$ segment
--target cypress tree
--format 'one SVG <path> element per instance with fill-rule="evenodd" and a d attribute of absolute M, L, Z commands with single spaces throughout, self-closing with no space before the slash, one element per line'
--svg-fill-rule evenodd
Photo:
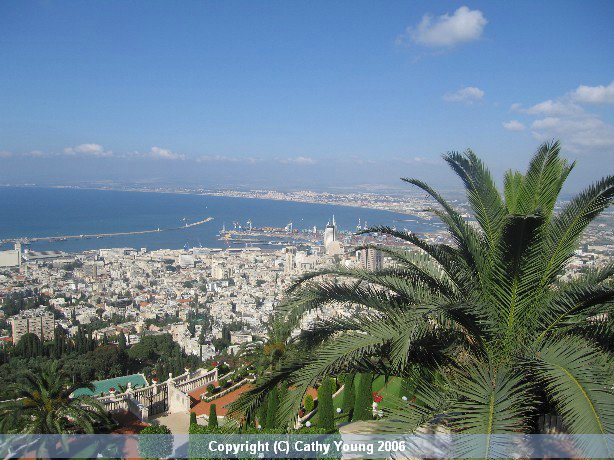
<path fill-rule="evenodd" d="M 332 395 L 331 380 L 329 377 L 325 377 L 318 391 L 318 426 L 328 431 L 334 430 L 336 425 L 335 425 L 333 404 Z"/>
<path fill-rule="evenodd" d="M 258 409 L 256 417 L 257 419 L 257 424 L 264 428 L 266 423 L 267 415 L 268 399 L 269 398 L 265 397 L 262 402 L 259 408 Z"/>
<path fill-rule="evenodd" d="M 123 332 L 120 332 L 118 339 L 118 343 L 119 351 L 122 353 L 126 351 L 127 347 L 126 338 Z"/>
<path fill-rule="evenodd" d="M 268 396 L 268 402 L 267 407 L 266 420 L 263 428 L 272 429 L 276 427 L 276 417 L 278 405 L 278 392 L 275 386 L 271 391 Z"/>
<path fill-rule="evenodd" d="M 370 373 L 361 373 L 358 377 L 353 417 L 354 420 L 373 420 L 372 411 L 372 377 Z"/>
<path fill-rule="evenodd" d="M 198 423 L 197 422 L 196 413 L 192 411 L 191 413 L 190 411 L 190 425 L 194 425 Z"/>
<path fill-rule="evenodd" d="M 278 398 L 278 406 L 279 406 L 284 403 L 282 402 L 286 399 L 287 399 L 289 391 L 287 387 L 283 385 L 282 385 L 279 390 L 277 400 Z"/>
<path fill-rule="evenodd" d="M 354 382 L 355 380 L 355 373 L 348 373 L 345 377 L 345 384 L 342 405 L 342 412 L 347 415 L 349 423 L 352 419 L 354 410 L 355 397 L 356 399 Z"/>
<path fill-rule="evenodd" d="M 208 428 L 216 428 L 218 427 L 218 423 L 216 409 L 216 404 L 211 404 L 209 413 Z"/>

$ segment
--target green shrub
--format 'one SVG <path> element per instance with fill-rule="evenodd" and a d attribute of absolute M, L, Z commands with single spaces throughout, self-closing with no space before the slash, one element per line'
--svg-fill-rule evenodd
<path fill-rule="evenodd" d="M 169 428 L 163 425 L 151 425 L 142 430 L 139 435 L 139 452 L 141 457 L 146 458 L 158 458 L 171 457 L 173 450 L 173 438 Z"/>
<path fill-rule="evenodd" d="M 190 412 L 190 425 L 195 424 L 197 424 L 196 412 Z"/>
<path fill-rule="evenodd" d="M 334 412 L 332 396 L 332 379 L 327 377 L 323 380 L 322 384 L 318 390 L 318 425 L 319 427 L 328 431 L 332 431 L 335 427 Z"/>
<path fill-rule="evenodd" d="M 273 428 L 265 429 L 267 428 L 258 429 L 253 427 L 249 427 L 241 432 L 243 433 L 241 434 L 257 434 L 261 435 L 266 434 L 286 434 L 287 430 L 283 428 Z"/>
<path fill-rule="evenodd" d="M 217 414 L 216 409 L 216 404 L 211 404 L 209 414 L 208 427 L 211 428 L 217 428 L 218 426 Z"/>
<path fill-rule="evenodd" d="M 230 371 L 230 367 L 228 365 L 224 364 L 221 364 L 217 366 L 218 371 L 218 375 L 222 375 L 226 374 Z"/>
<path fill-rule="evenodd" d="M 191 425 L 189 429 L 189 434 L 227 434 L 233 431 L 219 427 L 215 428 L 211 428 L 207 426 L 203 425 Z"/>
<path fill-rule="evenodd" d="M 216 386 L 212 384 L 208 384 L 206 388 L 208 393 L 213 394 L 215 390 Z"/>
<path fill-rule="evenodd" d="M 189 440 L 189 444 L 188 457 L 194 460 L 202 458 L 204 460 L 205 456 L 209 454 L 209 438 L 201 438 L 197 436 L 192 436 Z M 208 426 L 200 425 L 191 425 L 189 429 L 189 434 L 198 435 L 224 435 L 230 432 L 221 428 L 209 428 Z"/>
<path fill-rule="evenodd" d="M 336 433 L 338 432 L 337 428 L 331 431 L 320 427 L 315 427 L 311 426 L 313 427 L 302 427 L 298 430 L 294 430 L 293 433 L 300 434 L 314 434 L 312 435 L 327 434 Z"/>
<path fill-rule="evenodd" d="M 373 409 L 372 402 L 373 404 L 372 387 L 372 375 L 369 373 L 362 373 L 358 375 L 358 379 L 356 391 L 356 397 L 354 407 L 353 420 L 373 420 Z"/>
<path fill-rule="evenodd" d="M 335 378 L 330 378 L 331 391 L 333 395 L 336 392 L 338 388 L 337 382 L 337 379 Z"/>
<path fill-rule="evenodd" d="M 314 401 L 313 397 L 309 394 L 305 396 L 304 405 L 304 406 L 306 413 L 313 411 L 314 407 Z"/>

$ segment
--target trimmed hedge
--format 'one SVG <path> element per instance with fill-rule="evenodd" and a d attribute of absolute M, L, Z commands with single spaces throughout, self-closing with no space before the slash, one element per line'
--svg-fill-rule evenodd
<path fill-rule="evenodd" d="M 372 377 L 370 373 L 360 373 L 358 379 L 354 409 L 353 420 L 373 420 L 373 412 Z"/>
<path fill-rule="evenodd" d="M 313 411 L 314 407 L 314 401 L 313 397 L 309 394 L 305 396 L 304 405 L 304 406 L 306 413 Z"/>
<path fill-rule="evenodd" d="M 276 418 L 278 407 L 278 391 L 275 386 L 268 395 L 267 400 L 268 398 L 267 405 L 266 418 L 263 428 L 270 429 L 276 428 Z"/>
<path fill-rule="evenodd" d="M 327 377 L 323 380 L 322 384 L 318 390 L 318 426 L 323 429 L 330 431 L 335 428 L 334 410 L 333 406 L 332 391 L 331 385 L 333 380 Z"/>
<path fill-rule="evenodd" d="M 218 426 L 217 414 L 216 409 L 216 404 L 211 404 L 209 413 L 208 426 L 210 428 L 217 428 Z"/>
<path fill-rule="evenodd" d="M 343 414 L 347 414 L 347 421 L 351 423 L 353 415 L 355 402 L 355 374 L 349 373 L 344 376 L 344 389 L 342 403 L 342 408 Z"/>

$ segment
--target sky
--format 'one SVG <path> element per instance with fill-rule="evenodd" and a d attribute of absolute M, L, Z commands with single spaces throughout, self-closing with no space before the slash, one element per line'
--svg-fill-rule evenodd
<path fill-rule="evenodd" d="M 459 185 L 441 159 L 444 152 L 471 149 L 484 159 L 497 178 L 510 168 L 522 170 L 541 142 L 560 138 L 565 157 L 579 162 L 568 183 L 572 192 L 614 170 L 614 1 L 517 1 L 511 2 L 353 1 L 48 1 L 6 0 L 0 3 L 0 184 L 98 184 L 127 183 L 237 188 L 373 190 L 401 187 L 400 176 L 418 177 L 443 188 Z"/>

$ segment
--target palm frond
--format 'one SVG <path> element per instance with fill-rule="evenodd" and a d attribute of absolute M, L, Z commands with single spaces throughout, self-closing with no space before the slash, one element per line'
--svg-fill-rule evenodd
<path fill-rule="evenodd" d="M 568 430 L 575 434 L 609 434 L 614 432 L 614 418 L 613 367 L 611 357 L 590 344 L 576 337 L 562 337 L 548 340 L 540 344 L 533 359 L 529 362 L 535 370 L 535 379 L 543 385 L 545 390 L 552 399 Z"/>
<path fill-rule="evenodd" d="M 543 303 L 535 305 L 536 323 L 539 327 L 539 339 L 544 338 L 556 328 L 564 328 L 585 323 L 593 316 L 607 313 L 611 308 L 614 297 L 614 287 L 607 283 L 614 274 L 614 264 L 609 264 L 601 268 L 592 270 L 576 280 L 559 285 Z"/>
<path fill-rule="evenodd" d="M 458 447 L 463 457 L 497 458 L 498 454 L 494 434 L 512 434 L 526 431 L 529 426 L 529 415 L 535 402 L 532 397 L 531 387 L 523 377 L 522 373 L 504 368 L 497 368 L 487 363 L 476 362 L 464 368 L 461 374 L 454 381 L 453 388 L 457 395 L 456 400 L 449 405 L 447 418 L 453 431 L 484 436 L 471 438 Z"/>
<path fill-rule="evenodd" d="M 548 256 L 542 277 L 541 288 L 553 282 L 577 248 L 580 237 L 588 225 L 607 208 L 611 205 L 614 194 L 614 176 L 608 176 L 595 183 L 579 194 L 567 204 L 559 214 L 551 219 L 546 235 L 546 246 L 543 251 Z"/>
<path fill-rule="evenodd" d="M 464 155 L 457 152 L 454 152 L 444 155 L 444 159 L 462 180 L 465 186 L 469 202 L 475 217 L 483 232 L 490 251 L 493 252 L 500 233 L 503 227 L 506 210 L 503 204 L 498 190 L 488 170 L 483 163 L 472 151 L 468 150 Z"/>
<path fill-rule="evenodd" d="M 548 219 L 552 213 L 555 204 L 563 184 L 569 174 L 573 168 L 574 164 L 569 165 L 566 160 L 560 158 L 560 143 L 556 141 L 543 143 L 531 160 L 520 189 L 520 195 L 516 201 L 516 212 L 523 214 L 532 214 L 538 212 Z"/>

